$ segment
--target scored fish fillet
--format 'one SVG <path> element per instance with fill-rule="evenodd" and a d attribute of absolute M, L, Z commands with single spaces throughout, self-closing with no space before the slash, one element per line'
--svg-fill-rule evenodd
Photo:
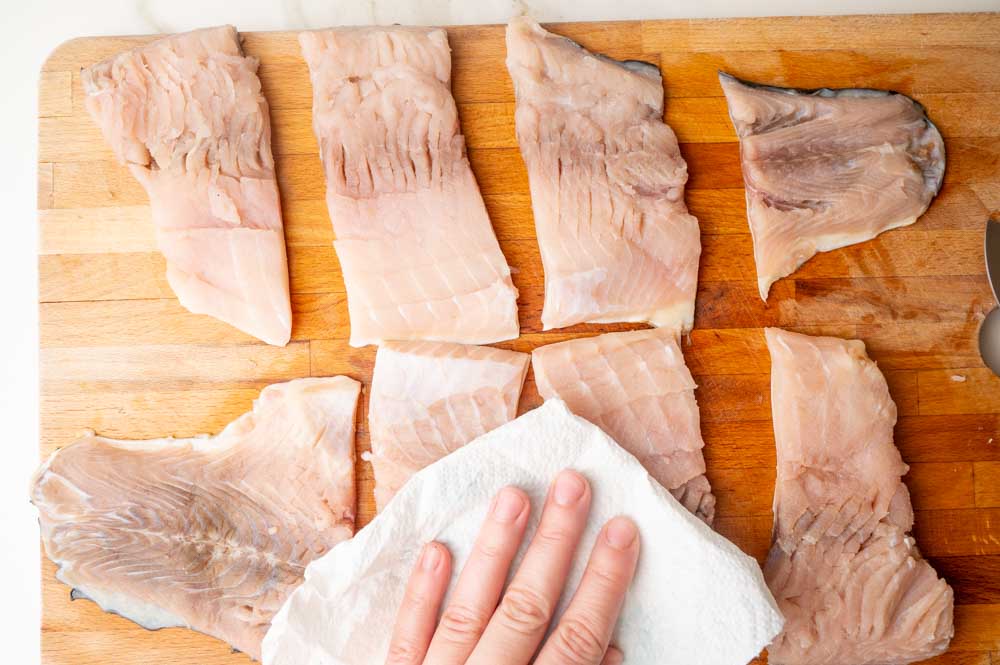
<path fill-rule="evenodd" d="M 374 492 L 379 512 L 414 473 L 515 417 L 530 358 L 528 354 L 487 347 L 438 342 L 388 342 L 378 348 L 371 388 L 369 419 L 372 451 L 371 456 L 376 485 Z"/>
<path fill-rule="evenodd" d="M 777 455 L 773 544 L 765 569 L 766 579 L 786 619 L 785 628 L 769 648 L 769 662 L 779 665 L 890 665 L 919 661 L 945 651 L 953 634 L 953 591 L 920 555 L 910 532 L 914 517 L 907 489 L 900 477 L 909 470 L 892 441 L 897 412 L 882 375 L 860 341 L 808 336 L 775 329 L 765 330 L 772 361 L 772 406 Z"/>
<path fill-rule="evenodd" d="M 480 344 L 516 338 L 519 332 L 515 290 L 467 158 L 455 103 L 450 91 L 450 49 L 443 29 L 395 28 L 353 28 L 300 33 L 301 49 L 309 67 L 313 90 L 313 122 L 327 181 L 327 204 L 336 237 L 335 248 L 343 271 L 351 323 L 351 345 L 360 346 L 390 340 L 433 340 Z"/>
<path fill-rule="evenodd" d="M 582 323 L 641 322 L 690 330 L 693 322 L 700 245 L 698 220 L 687 212 L 683 196 L 688 171 L 672 129 L 663 122 L 663 87 L 658 67 L 638 61 L 621 62 L 590 53 L 568 39 L 547 32 L 528 18 L 515 18 L 507 28 L 507 65 L 516 90 L 516 135 L 528 172 L 534 218 L 544 271 L 545 291 L 542 320 L 545 330 Z"/>
<path fill-rule="evenodd" d="M 813 255 L 868 240 L 890 229 L 911 224 L 926 210 L 941 187 L 945 168 L 945 142 L 921 105 L 905 95 L 880 90 L 854 89 L 805 91 L 752 84 L 720 72 L 720 80 L 739 141 L 760 295 L 765 301 L 772 283 L 792 273 Z"/>
<path fill-rule="evenodd" d="M 167 280 L 183 306 L 195 313 L 211 315 L 270 344 L 283 346 L 290 340 L 291 320 L 287 263 L 280 204 L 271 151 L 268 107 L 257 76 L 258 59 L 244 56 L 234 27 L 226 26 L 165 37 L 81 71 L 86 106 L 118 158 L 145 188 L 150 200 L 157 243 L 167 262 Z"/>
<path fill-rule="evenodd" d="M 361 384 L 346 377 L 301 379 L 264 388 L 250 413 L 244 414 L 213 438 L 124 441 L 89 435 L 56 452 L 41 466 L 32 482 L 31 499 L 39 511 L 42 537 L 47 555 L 60 567 L 56 577 L 109 612 L 117 613 L 150 629 L 185 626 L 218 638 L 258 660 L 261 641 L 275 612 L 301 580 L 307 564 L 353 534 L 355 514 L 354 455 L 355 412 Z"/>
<path fill-rule="evenodd" d="M 653 478 L 665 487 L 689 510 L 711 525 L 714 518 L 715 500 L 706 476 L 698 406 L 694 395 L 695 383 L 684 361 L 675 330 L 663 328 L 620 333 L 612 333 L 542 346 L 532 351 L 532 364 L 539 392 L 544 399 L 561 398 L 572 412 L 598 426 L 641 462 Z"/>

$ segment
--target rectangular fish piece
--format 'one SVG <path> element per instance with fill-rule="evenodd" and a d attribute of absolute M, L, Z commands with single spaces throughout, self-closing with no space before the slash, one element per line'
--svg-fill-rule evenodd
<path fill-rule="evenodd" d="M 489 347 L 440 342 L 390 342 L 380 345 L 376 357 L 371 389 L 369 419 L 372 452 L 370 460 L 374 468 L 376 504 L 379 512 L 414 473 L 515 417 L 530 358 L 528 354 Z"/>
<path fill-rule="evenodd" d="M 673 131 L 663 121 L 663 83 L 657 66 L 635 61 L 621 62 L 587 52 L 573 41 L 549 33 L 528 18 L 516 18 L 507 27 L 507 64 L 516 92 L 515 120 L 518 143 L 528 171 L 535 225 L 544 269 L 545 296 L 541 320 L 546 330 L 583 323 L 642 322 L 689 331 L 693 323 L 700 245 L 698 220 L 688 213 L 683 197 L 688 172 Z"/>
<path fill-rule="evenodd" d="M 517 338 L 519 331 L 516 307 L 517 292 L 507 263 L 499 247 L 466 154 L 455 103 L 450 91 L 451 62 L 446 33 L 441 29 L 393 28 L 351 28 L 300 33 L 300 47 L 309 67 L 313 90 L 313 121 L 327 182 L 327 204 L 336 237 L 335 246 L 343 271 L 348 297 L 352 346 L 363 346 L 388 340 L 427 340 L 482 344 Z"/>

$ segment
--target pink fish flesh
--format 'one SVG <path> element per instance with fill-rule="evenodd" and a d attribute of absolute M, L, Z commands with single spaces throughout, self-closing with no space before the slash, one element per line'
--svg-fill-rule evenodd
<path fill-rule="evenodd" d="M 226 26 L 165 37 L 81 71 L 86 106 L 120 161 L 127 167 L 149 194 L 158 245 L 167 262 L 167 280 L 183 306 L 192 312 L 211 315 L 270 344 L 285 346 L 291 335 L 291 311 L 282 216 L 271 151 L 269 114 L 257 74 L 258 59 L 244 56 L 234 27 Z"/>
<path fill-rule="evenodd" d="M 444 30 L 393 27 L 342 29 L 300 33 L 301 50 L 308 64 L 313 88 L 313 122 L 327 181 L 327 204 L 336 237 L 335 246 L 346 284 L 353 347 L 391 340 L 431 340 L 481 344 L 516 338 L 519 332 L 515 290 L 467 158 L 455 103 L 450 91 L 451 56 Z"/>

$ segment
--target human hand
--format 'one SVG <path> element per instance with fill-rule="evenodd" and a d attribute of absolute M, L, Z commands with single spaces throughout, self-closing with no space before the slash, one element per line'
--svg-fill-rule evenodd
<path fill-rule="evenodd" d="M 549 489 L 539 526 L 509 586 L 504 590 L 509 568 L 523 538 L 530 511 L 529 499 L 523 491 L 509 486 L 498 493 L 446 607 L 438 618 L 451 575 L 451 555 L 444 545 L 434 542 L 426 544 L 412 573 L 396 621 L 386 665 L 552 665 L 615 665 L 622 662 L 622 653 L 608 645 L 628 587 L 634 574 L 640 546 L 636 525 L 627 517 L 616 517 L 604 525 L 593 548 L 587 567 L 570 603 L 549 637 L 542 642 L 563 589 L 588 516 L 592 494 L 586 479 L 575 471 L 563 470 Z"/>

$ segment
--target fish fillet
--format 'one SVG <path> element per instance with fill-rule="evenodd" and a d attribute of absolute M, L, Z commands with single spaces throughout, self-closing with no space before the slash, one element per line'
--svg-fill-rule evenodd
<path fill-rule="evenodd" d="M 637 61 L 620 62 L 588 52 L 570 40 L 549 33 L 528 18 L 516 18 L 507 27 L 507 64 L 516 92 L 516 134 L 527 167 L 537 236 L 544 270 L 545 290 L 542 321 L 545 330 L 583 323 L 648 322 L 654 325 L 692 329 L 700 246 L 698 220 L 687 212 L 683 196 L 688 171 L 672 129 L 663 122 L 663 87 L 658 67 Z"/>
<path fill-rule="evenodd" d="M 371 458 L 376 484 L 374 494 L 379 512 L 413 474 L 482 435 L 515 418 L 529 362 L 528 354 L 493 348 L 440 342 L 390 342 L 380 346 L 377 353 L 371 389 L 369 419 L 372 450 Z"/>
<path fill-rule="evenodd" d="M 889 229 L 912 224 L 926 210 L 941 187 L 945 168 L 944 140 L 919 103 L 901 94 L 878 90 L 854 89 L 804 91 L 751 84 L 720 72 L 720 79 L 739 141 L 760 295 L 765 301 L 772 283 L 790 274 L 815 254 L 868 240 Z"/>
<path fill-rule="evenodd" d="M 33 478 L 31 497 L 40 514 L 41 533 L 46 552 L 59 568 L 56 577 L 109 612 L 117 613 L 150 629 L 183 626 L 208 634 L 259 660 L 261 641 L 273 616 L 300 581 L 307 564 L 353 534 L 355 503 L 353 464 L 355 412 L 361 384 L 346 377 L 301 379 L 264 388 L 250 413 L 241 416 L 213 438 L 124 441 L 89 435 L 53 454 Z"/>
<path fill-rule="evenodd" d="M 86 94 L 85 105 L 117 156 L 143 186 L 149 197 L 158 245 L 166 260 L 168 282 L 184 307 L 193 312 L 210 315 L 268 343 L 283 346 L 291 336 L 291 312 L 282 217 L 271 149 L 268 108 L 257 75 L 258 59 L 244 56 L 234 27 L 226 26 L 166 37 L 83 70 L 80 77 Z"/>
<path fill-rule="evenodd" d="M 773 544 L 765 569 L 766 579 L 786 619 L 785 629 L 769 648 L 769 662 L 779 665 L 894 665 L 922 660 L 945 651 L 953 634 L 953 591 L 921 556 L 911 535 L 913 513 L 907 489 L 900 478 L 908 469 L 892 441 L 897 412 L 882 375 L 860 341 L 801 335 L 777 329 L 765 330 L 772 361 L 772 407 L 777 453 Z"/>
<path fill-rule="evenodd" d="M 685 364 L 674 330 L 663 328 L 601 335 L 542 346 L 532 351 L 532 363 L 539 392 L 544 399 L 561 398 L 573 413 L 597 425 L 641 462 L 648 472 L 689 510 L 711 525 L 714 518 L 715 500 L 706 476 L 698 406 L 694 395 L 695 383 Z"/>
<path fill-rule="evenodd" d="M 455 103 L 450 91 L 450 49 L 443 29 L 393 28 L 342 29 L 300 33 L 301 49 L 309 67 L 313 90 L 313 122 L 327 181 L 327 204 L 336 237 L 335 248 L 344 274 L 351 322 L 351 345 L 360 346 L 390 340 L 431 340 L 481 344 L 516 338 L 519 333 L 515 290 L 467 158 Z"/>

